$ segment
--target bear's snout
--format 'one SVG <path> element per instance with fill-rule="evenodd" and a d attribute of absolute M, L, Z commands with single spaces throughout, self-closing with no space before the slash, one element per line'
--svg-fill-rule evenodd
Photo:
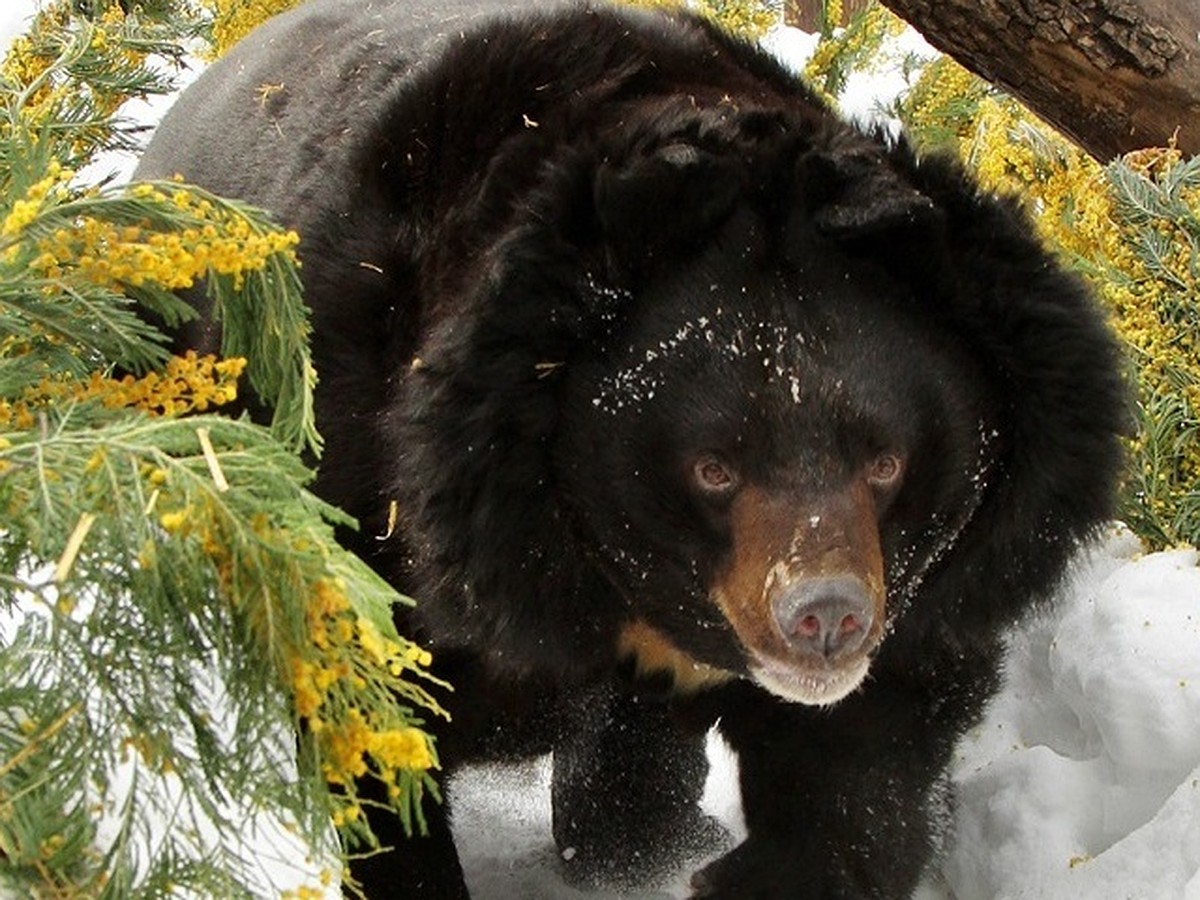
<path fill-rule="evenodd" d="M 742 644 L 751 676 L 768 690 L 785 699 L 807 704 L 828 706 L 859 687 L 884 633 L 886 595 L 881 547 L 872 492 L 865 481 L 857 480 L 813 497 L 747 486 L 731 504 L 732 551 L 726 568 L 717 579 L 712 595 Z"/>
<path fill-rule="evenodd" d="M 833 662 L 862 650 L 873 623 L 873 598 L 867 586 L 861 579 L 851 576 L 834 576 L 802 579 L 781 587 L 770 600 L 771 610 L 780 632 L 795 653 Z"/>

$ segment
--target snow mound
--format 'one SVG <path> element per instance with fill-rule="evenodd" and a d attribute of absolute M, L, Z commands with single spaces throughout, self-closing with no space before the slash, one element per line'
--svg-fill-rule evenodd
<path fill-rule="evenodd" d="M 1004 898 L 1200 898 L 1200 570 L 1197 550 L 1178 550 L 1142 556 L 1136 540 L 1123 530 L 1082 558 L 1054 609 L 1035 618 L 1015 637 L 1009 654 L 1007 684 L 984 723 L 961 744 L 955 775 L 959 800 L 954 842 L 943 872 L 957 900 Z"/>

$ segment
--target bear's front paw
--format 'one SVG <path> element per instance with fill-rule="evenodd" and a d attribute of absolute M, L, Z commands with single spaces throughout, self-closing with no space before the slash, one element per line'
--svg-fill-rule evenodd
<path fill-rule="evenodd" d="M 751 838 L 693 875 L 691 879 L 692 900 L 819 900 L 875 900 L 889 896 L 858 884 L 846 867 L 843 860 L 833 855 L 825 855 L 775 842 Z"/>
<path fill-rule="evenodd" d="M 606 834 L 597 830 L 590 841 L 578 840 L 561 849 L 564 879 L 572 886 L 588 890 L 613 889 L 628 891 L 659 883 L 667 876 L 677 873 L 685 863 L 709 857 L 733 845 L 728 831 L 714 819 L 695 809 L 693 814 L 683 816 L 669 828 L 665 827 L 631 837 L 611 828 Z"/>

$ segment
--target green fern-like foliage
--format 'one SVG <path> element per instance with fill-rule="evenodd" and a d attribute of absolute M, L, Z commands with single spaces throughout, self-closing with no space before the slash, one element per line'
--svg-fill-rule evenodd
<path fill-rule="evenodd" d="M 903 28 L 900 20 L 878 4 L 870 4 L 848 18 L 844 26 L 840 24 L 846 18 L 839 0 L 825 0 L 822 7 L 819 43 L 804 69 L 804 75 L 812 87 L 827 100 L 836 103 L 836 97 L 845 89 L 848 78 L 855 72 L 873 70 L 881 61 L 889 65 L 891 60 L 881 58 L 881 52 L 888 37 L 896 34 Z"/>
<path fill-rule="evenodd" d="M 395 633 L 390 610 L 402 598 L 334 540 L 333 527 L 352 523 L 304 489 L 312 475 L 300 456 L 321 452 L 312 414 L 313 371 L 295 258 L 296 235 L 279 229 L 261 212 L 181 183 L 104 185 L 77 174 L 100 150 L 135 147 L 136 135 L 119 114 L 127 98 L 171 89 L 170 65 L 214 23 L 209 13 L 184 1 L 161 0 L 131 13 L 132 4 L 48 2 L 0 68 L 0 895 L 33 897 L 310 896 L 341 876 L 347 846 L 372 844 L 356 791 L 361 779 L 379 779 L 407 827 L 421 828 L 421 799 L 435 793 L 436 749 L 420 725 L 441 710 L 430 693 L 429 654 Z M 174 292 L 202 285 L 221 316 L 224 356 L 173 355 L 155 321 L 172 326 L 195 314 Z M 269 428 L 218 414 L 245 389 L 275 410 Z M 280 870 L 263 868 L 262 833 L 270 827 L 302 868 L 275 885 Z"/>

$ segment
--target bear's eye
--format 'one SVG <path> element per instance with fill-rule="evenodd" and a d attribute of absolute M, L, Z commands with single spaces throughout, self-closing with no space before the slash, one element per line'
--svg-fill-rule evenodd
<path fill-rule="evenodd" d="M 735 489 L 737 485 L 737 478 L 732 469 L 716 457 L 710 456 L 705 456 L 696 460 L 693 465 L 693 476 L 697 484 L 704 492 L 714 495 L 724 495 Z"/>
<path fill-rule="evenodd" d="M 903 462 L 899 456 L 889 453 L 885 453 L 876 457 L 871 464 L 867 474 L 867 479 L 872 486 L 879 488 L 890 488 L 898 483 L 903 473 Z"/>

